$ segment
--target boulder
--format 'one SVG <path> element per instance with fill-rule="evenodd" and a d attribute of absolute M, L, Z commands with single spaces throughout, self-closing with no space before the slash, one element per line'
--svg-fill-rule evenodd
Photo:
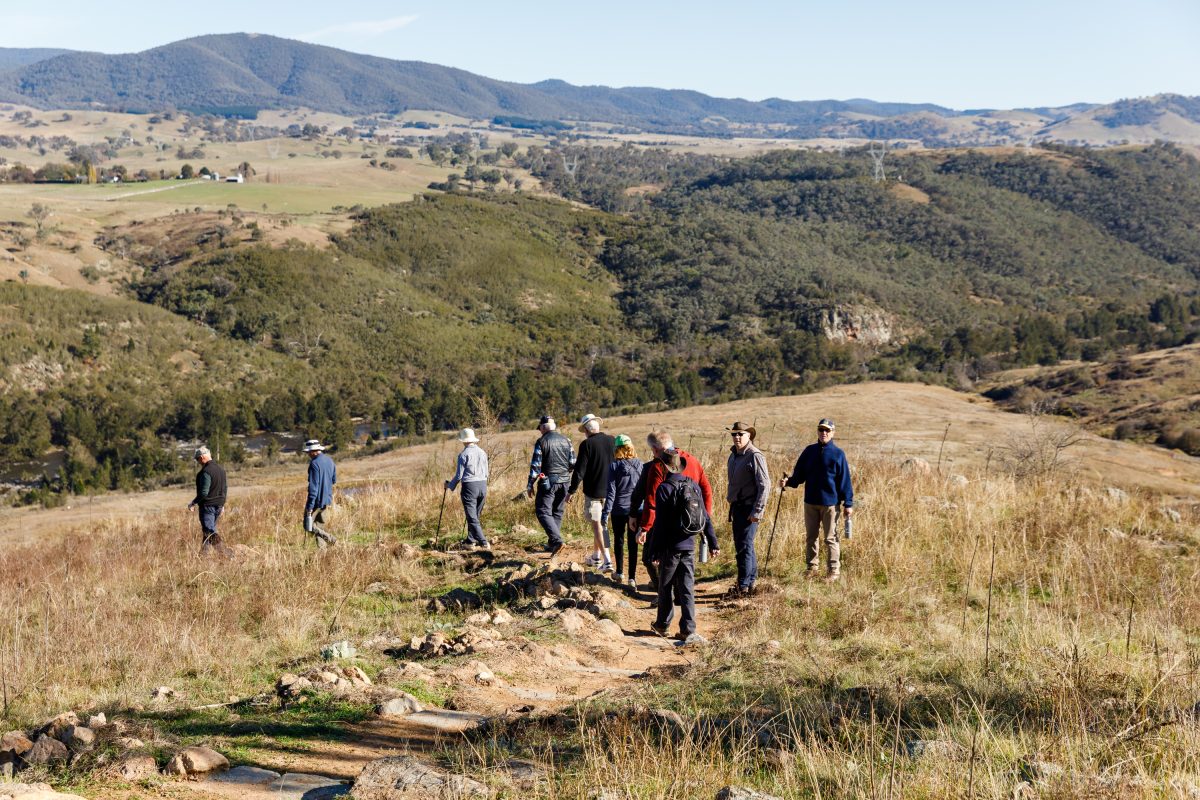
<path fill-rule="evenodd" d="M 198 746 L 191 746 L 183 749 L 172 758 L 165 769 L 166 774 L 181 776 L 204 774 L 229 768 L 229 762 L 224 756 L 209 748 Z"/>
<path fill-rule="evenodd" d="M 288 673 L 286 673 L 277 680 L 275 688 L 277 696 L 285 700 L 294 700 L 313 688 L 312 682 L 307 678 Z"/>
<path fill-rule="evenodd" d="M 561 614 L 559 619 L 566 633 L 573 636 L 577 636 L 589 627 L 593 620 L 590 615 L 575 609 L 567 609 Z"/>
<path fill-rule="evenodd" d="M 106 715 L 102 712 L 90 716 L 87 722 L 87 727 L 88 727 L 94 730 L 105 726 L 108 724 Z"/>
<path fill-rule="evenodd" d="M 425 710 L 418 699 L 408 693 L 400 693 L 400 695 L 385 701 L 375 708 L 376 715 L 386 717 L 400 717 Z"/>
<path fill-rule="evenodd" d="M 492 615 L 491 622 L 494 625 L 504 625 L 512 623 L 513 619 L 512 615 L 503 609 L 499 609 Z"/>
<path fill-rule="evenodd" d="M 421 761 L 414 756 L 404 755 L 375 760 L 366 765 L 356 780 L 350 794 L 354 800 L 424 800 L 428 798 L 486 798 L 489 793 L 485 785 L 465 776 L 452 774 Z"/>
<path fill-rule="evenodd" d="M 0 739 L 0 753 L 10 752 L 16 756 L 21 756 L 33 747 L 33 742 L 23 731 L 15 730 L 4 734 Z"/>
<path fill-rule="evenodd" d="M 321 649 L 321 658 L 326 661 L 350 659 L 354 657 L 357 653 L 356 649 L 347 641 L 343 640 L 329 644 Z"/>
<path fill-rule="evenodd" d="M 281 774 L 271 770 L 248 766 L 238 766 L 211 778 L 214 783 L 248 786 L 264 786 L 281 778 Z"/>
<path fill-rule="evenodd" d="M 116 776 L 123 780 L 132 782 L 154 777 L 158 775 L 158 766 L 153 756 L 141 753 L 129 753 L 119 758 L 111 769 Z"/>
<path fill-rule="evenodd" d="M 427 609 L 436 613 L 443 613 L 450 611 L 460 613 L 480 608 L 483 603 L 479 595 L 461 588 L 456 588 L 439 597 L 431 599 L 427 605 Z"/>
<path fill-rule="evenodd" d="M 81 753 L 90 750 L 94 747 L 96 740 L 96 734 L 91 728 L 80 725 L 76 725 L 67 729 L 63 736 L 62 741 L 72 753 Z"/>
<path fill-rule="evenodd" d="M 23 756 L 24 761 L 30 765 L 47 765 L 66 762 L 69 754 L 66 745 L 47 734 L 42 734 L 35 741 L 32 746 Z"/>
<path fill-rule="evenodd" d="M 67 729 L 80 723 L 78 716 L 73 712 L 65 712 L 46 722 L 38 729 L 38 733 L 47 735 L 52 738 L 61 740 Z"/>
<path fill-rule="evenodd" d="M 596 624 L 596 629 L 609 638 L 616 640 L 624 638 L 624 633 L 620 625 L 612 620 L 604 618 L 599 620 Z"/>

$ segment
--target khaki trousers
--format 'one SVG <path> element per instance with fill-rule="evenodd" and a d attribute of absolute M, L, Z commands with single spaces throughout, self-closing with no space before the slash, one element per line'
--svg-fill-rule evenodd
<path fill-rule="evenodd" d="M 837 506 L 825 506 L 805 503 L 804 512 L 806 535 L 806 560 L 808 571 L 816 570 L 819 566 L 819 546 L 818 533 L 822 534 L 827 550 L 827 565 L 829 574 L 838 574 L 840 570 L 840 547 L 837 527 L 835 523 Z"/>

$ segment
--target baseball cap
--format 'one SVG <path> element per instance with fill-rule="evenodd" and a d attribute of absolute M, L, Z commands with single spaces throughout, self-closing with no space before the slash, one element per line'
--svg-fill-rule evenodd
<path fill-rule="evenodd" d="M 627 446 L 631 445 L 632 441 L 628 435 L 622 434 L 618 434 L 615 438 L 614 442 L 617 447 Z"/>
<path fill-rule="evenodd" d="M 835 424 L 833 420 L 829 418 L 823 418 L 819 420 L 818 425 L 817 424 L 818 429 L 826 429 L 831 431 L 835 430 Z"/>

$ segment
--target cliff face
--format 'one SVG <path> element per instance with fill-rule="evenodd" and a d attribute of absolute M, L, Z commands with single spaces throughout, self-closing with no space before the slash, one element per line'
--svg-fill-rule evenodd
<path fill-rule="evenodd" d="M 900 341 L 903 337 L 894 316 L 878 308 L 864 305 L 839 305 L 835 306 L 821 306 L 809 309 L 805 313 L 805 326 L 809 331 L 819 332 L 831 341 L 841 343 L 853 342 L 873 346 L 880 346 Z"/>

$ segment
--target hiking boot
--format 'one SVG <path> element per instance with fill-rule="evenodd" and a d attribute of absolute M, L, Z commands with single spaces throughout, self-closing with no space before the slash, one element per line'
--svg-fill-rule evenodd
<path fill-rule="evenodd" d="M 836 583 L 840 581 L 840 572 L 829 572 L 824 579 L 824 583 L 831 584 Z"/>
<path fill-rule="evenodd" d="M 658 595 L 654 593 L 651 597 L 649 601 L 649 608 L 657 608 L 659 603 Z"/>
<path fill-rule="evenodd" d="M 668 633 L 668 626 L 665 625 L 661 626 L 656 622 L 652 622 L 650 626 L 651 630 L 658 635 L 662 637 L 666 637 Z"/>
<path fill-rule="evenodd" d="M 558 542 L 550 545 L 549 546 L 547 551 L 551 559 L 564 549 L 564 542 Z"/>
<path fill-rule="evenodd" d="M 473 545 L 473 549 L 477 551 L 492 551 L 492 545 L 488 542 L 484 542 L 482 543 L 477 543 Z"/>
<path fill-rule="evenodd" d="M 700 634 L 693 632 L 676 643 L 676 646 L 681 647 L 706 645 L 709 641 Z"/>
<path fill-rule="evenodd" d="M 735 584 L 728 589 L 723 595 L 722 598 L 726 600 L 733 600 L 741 598 L 744 593 L 742 588 Z"/>
<path fill-rule="evenodd" d="M 820 577 L 820 573 L 818 569 L 810 567 L 806 571 L 804 576 L 806 580 L 815 580 Z"/>

